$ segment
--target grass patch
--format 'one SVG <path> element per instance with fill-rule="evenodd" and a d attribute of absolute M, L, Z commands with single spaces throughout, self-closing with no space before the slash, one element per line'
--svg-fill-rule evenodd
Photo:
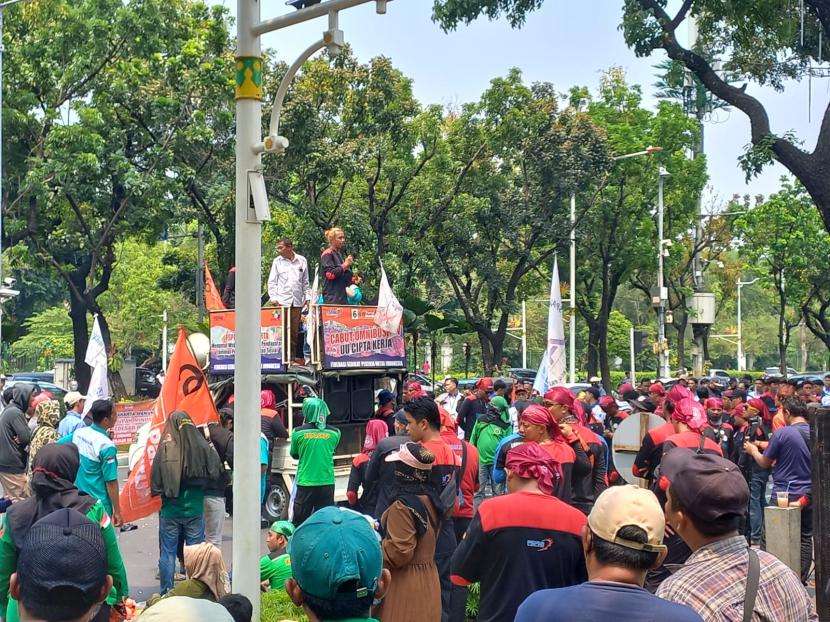
<path fill-rule="evenodd" d="M 261 601 L 261 622 L 280 622 L 284 620 L 290 620 L 293 622 L 309 622 L 302 608 L 295 607 L 284 590 L 280 589 L 270 591 L 262 594 Z"/>

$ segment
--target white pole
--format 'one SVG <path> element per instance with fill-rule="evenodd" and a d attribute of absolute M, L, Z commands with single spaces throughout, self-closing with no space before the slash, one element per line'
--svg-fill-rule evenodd
<path fill-rule="evenodd" d="M 631 381 L 632 385 L 636 385 L 635 358 L 635 330 L 633 325 L 630 330 L 630 369 Z"/>
<path fill-rule="evenodd" d="M 658 178 L 658 274 L 657 282 L 659 296 L 658 319 L 658 340 L 660 347 L 658 355 L 658 379 L 666 378 L 669 374 L 668 369 L 668 350 L 664 347 L 665 339 L 665 301 L 663 293 L 664 285 L 663 263 L 664 205 L 663 193 L 664 187 L 664 173 L 661 168 Z"/>
<path fill-rule="evenodd" d="M 742 315 L 741 302 L 742 282 L 738 281 L 737 286 L 737 370 L 743 370 L 742 328 Z"/>
<path fill-rule="evenodd" d="M 569 329 L 569 375 L 571 384 L 576 383 L 575 356 L 576 330 L 575 290 L 576 284 L 576 236 L 575 232 L 576 216 L 576 208 L 575 193 L 572 193 L 570 203 L 570 299 L 569 304 L 570 308 Z"/>
<path fill-rule="evenodd" d="M 522 367 L 527 369 L 527 324 L 526 305 L 526 301 L 522 301 Z"/>
<path fill-rule="evenodd" d="M 162 336 L 162 371 L 166 374 L 167 367 L 168 353 L 168 315 L 167 310 L 164 310 L 162 316 L 163 321 Z"/>
<path fill-rule="evenodd" d="M 237 0 L 237 23 L 238 29 L 236 99 L 235 265 L 242 268 L 236 272 L 235 363 L 234 390 L 238 416 L 235 428 L 234 501 L 235 509 L 233 527 L 233 591 L 245 595 L 253 604 L 253 620 L 260 619 L 259 553 L 261 544 L 259 483 L 260 479 L 259 448 L 260 427 L 258 417 L 251 416 L 259 411 L 260 378 L 261 372 L 260 349 L 261 225 L 249 212 L 248 172 L 259 169 L 260 159 L 252 147 L 261 141 L 262 60 L 259 36 L 252 33 L 253 26 L 259 23 L 260 3 L 255 0 Z"/>

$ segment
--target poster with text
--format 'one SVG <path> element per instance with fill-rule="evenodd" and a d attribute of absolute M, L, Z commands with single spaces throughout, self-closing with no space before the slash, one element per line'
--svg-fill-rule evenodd
<path fill-rule="evenodd" d="M 134 435 L 139 429 L 150 421 L 153 415 L 155 404 L 155 400 L 145 400 L 145 401 L 126 403 L 120 403 L 116 404 L 116 411 L 118 414 L 116 424 L 112 431 L 112 439 L 115 445 L 128 445 L 132 443 Z"/>
<path fill-rule="evenodd" d="M 210 371 L 215 374 L 233 374 L 235 370 L 235 310 L 210 312 Z M 271 373 L 283 371 L 282 328 L 282 310 L 278 308 L 263 308 L 261 312 L 261 369 L 263 373 Z"/>
<path fill-rule="evenodd" d="M 405 345 L 402 326 L 397 333 L 389 333 L 377 326 L 374 322 L 376 307 L 368 306 L 346 306 L 324 305 L 319 308 L 321 320 L 324 349 L 323 364 L 326 369 L 388 368 L 405 367 Z"/>

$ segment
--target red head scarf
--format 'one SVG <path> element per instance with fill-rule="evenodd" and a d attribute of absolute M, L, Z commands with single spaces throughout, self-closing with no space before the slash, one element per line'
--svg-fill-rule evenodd
<path fill-rule="evenodd" d="M 692 399 L 692 393 L 689 388 L 678 383 L 671 388 L 666 394 L 666 398 L 673 403 L 677 403 L 684 399 Z"/>
<path fill-rule="evenodd" d="M 716 398 L 710 398 L 706 399 L 705 404 L 706 409 L 723 409 L 723 403 L 722 399 L 714 397 Z"/>
<path fill-rule="evenodd" d="M 771 419 L 769 409 L 765 401 L 760 398 L 752 398 L 745 404 L 758 410 L 763 420 L 767 421 Z"/>
<path fill-rule="evenodd" d="M 675 421 L 686 424 L 692 431 L 699 432 L 707 425 L 707 419 L 704 407 L 700 403 L 688 398 L 675 403 L 672 417 Z"/>
<path fill-rule="evenodd" d="M 372 419 L 367 423 L 366 432 L 363 448 L 363 452 L 367 454 L 371 454 L 377 446 L 378 442 L 388 436 L 388 425 L 383 419 Z"/>
<path fill-rule="evenodd" d="M 661 396 L 665 395 L 665 390 L 662 384 L 658 382 L 650 385 L 647 392 L 657 394 Z"/>
<path fill-rule="evenodd" d="M 556 386 L 549 389 L 544 395 L 544 399 L 551 401 L 564 406 L 573 413 L 575 398 L 573 395 L 566 387 L 560 386 Z"/>
<path fill-rule="evenodd" d="M 616 400 L 611 396 L 606 395 L 601 397 L 599 401 L 600 407 L 604 410 L 609 407 L 616 405 Z"/>
<path fill-rule="evenodd" d="M 736 404 L 732 413 L 733 417 L 738 417 L 745 418 L 745 410 L 746 404 L 742 402 L 737 404 Z"/>
<path fill-rule="evenodd" d="M 418 382 L 414 380 L 412 380 L 406 383 L 406 388 L 412 391 L 411 399 L 415 399 L 421 397 L 425 397 L 426 395 L 425 391 L 422 385 Z"/>
<path fill-rule="evenodd" d="M 443 408 L 439 406 L 438 408 L 440 419 L 441 432 L 448 432 L 457 433 L 457 423 L 453 419 L 449 413 Z"/>
<path fill-rule="evenodd" d="M 535 442 L 525 442 L 508 451 L 504 467 L 522 478 L 536 480 L 540 490 L 549 495 L 553 494 L 554 483 L 561 478 L 561 466 L 545 451 Z"/>
<path fill-rule="evenodd" d="M 634 388 L 632 384 L 628 383 L 624 383 L 619 386 L 617 391 L 619 395 L 623 395 L 623 394 L 634 390 Z"/>
<path fill-rule="evenodd" d="M 266 409 L 273 409 L 276 403 L 276 399 L 273 391 L 269 390 L 262 390 L 260 394 L 260 402 L 261 408 Z"/>
<path fill-rule="evenodd" d="M 553 438 L 561 434 L 558 424 L 546 407 L 536 404 L 531 404 L 520 414 L 520 420 L 532 425 L 539 425 L 544 426 L 548 429 L 549 435 Z"/>

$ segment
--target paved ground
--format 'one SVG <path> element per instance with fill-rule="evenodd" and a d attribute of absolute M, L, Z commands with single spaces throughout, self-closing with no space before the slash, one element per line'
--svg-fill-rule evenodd
<path fill-rule="evenodd" d="M 159 591 L 159 583 L 157 579 L 159 549 L 158 544 L 158 518 L 156 514 L 136 522 L 140 529 L 122 534 L 116 530 L 119 536 L 119 545 L 127 571 L 132 598 L 139 602 L 143 601 Z M 230 566 L 232 555 L 231 544 L 233 527 L 232 518 L 228 518 L 225 522 L 223 542 L 221 547 L 226 564 Z M 121 467 L 119 471 L 122 487 L 126 478 L 126 467 Z M 262 531 L 262 555 L 266 550 L 264 543 L 265 531 Z"/>

